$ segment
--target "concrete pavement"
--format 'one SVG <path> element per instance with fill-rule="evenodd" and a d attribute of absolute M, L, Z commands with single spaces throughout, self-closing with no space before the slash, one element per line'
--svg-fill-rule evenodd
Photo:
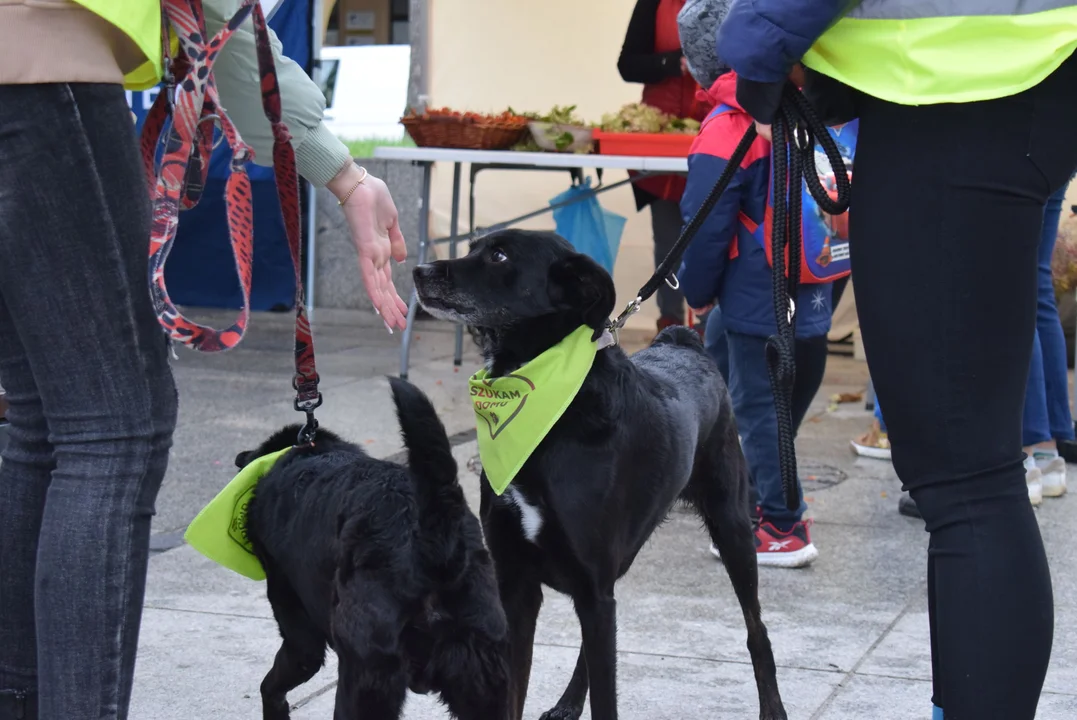
<path fill-rule="evenodd" d="M 859 404 L 826 413 L 827 395 L 864 389 L 867 368 L 851 359 L 832 357 L 823 389 L 797 443 L 821 559 L 804 571 L 761 568 L 761 599 L 779 667 L 779 683 L 791 719 L 930 718 L 930 684 L 925 593 L 925 535 L 922 524 L 896 514 L 899 484 L 888 463 L 853 459 L 847 444 L 871 419 Z M 263 587 L 214 565 L 181 543 L 182 528 L 231 476 L 234 454 L 255 444 L 273 429 L 298 417 L 291 408 L 290 313 L 254 317 L 249 335 L 238 350 L 214 357 L 182 352 L 175 365 L 182 410 L 169 474 L 160 493 L 132 712 L 137 720 L 260 719 L 258 687 L 280 643 Z M 707 552 L 708 542 L 695 517 L 678 511 L 656 534 L 618 588 L 620 711 L 625 720 L 758 717 L 757 703 L 741 615 L 724 569 Z M 319 311 L 315 318 L 315 339 L 326 404 L 318 416 L 324 425 L 367 446 L 373 455 L 388 457 L 401 449 L 385 376 L 396 372 L 398 336 L 388 336 L 374 315 Z M 1077 498 L 1046 500 L 1038 514 L 1052 564 L 1056 604 L 1055 648 L 1038 719 L 1061 720 L 1077 717 L 1077 551 L 1068 544 Z M 475 451 L 465 379 L 478 360 L 471 349 L 459 371 L 451 367 L 452 329 L 438 322 L 419 325 L 410 378 L 430 394 L 455 441 L 463 485 L 477 509 L 478 479 L 464 467 Z M 536 718 L 556 701 L 572 673 L 580 635 L 569 602 L 548 591 L 539 629 L 526 718 Z M 297 720 L 332 717 L 336 665 L 331 658 L 327 668 L 291 696 Z M 404 717 L 425 720 L 447 716 L 432 699 L 411 698 Z"/>

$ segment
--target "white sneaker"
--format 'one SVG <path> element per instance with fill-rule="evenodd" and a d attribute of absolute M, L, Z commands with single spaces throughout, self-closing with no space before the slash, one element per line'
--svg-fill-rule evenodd
<path fill-rule="evenodd" d="M 1042 504 L 1044 492 L 1041 470 L 1036 466 L 1034 458 L 1028 456 L 1024 463 L 1026 471 L 1026 482 L 1028 490 L 1029 500 L 1034 507 Z"/>
<path fill-rule="evenodd" d="M 1037 468 L 1041 471 L 1042 496 L 1056 498 L 1064 495 L 1067 491 L 1067 468 L 1065 460 L 1061 456 L 1035 452 L 1034 457 Z"/>

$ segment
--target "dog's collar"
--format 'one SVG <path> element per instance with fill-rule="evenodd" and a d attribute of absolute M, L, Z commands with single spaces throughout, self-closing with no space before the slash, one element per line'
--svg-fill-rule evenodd
<path fill-rule="evenodd" d="M 609 328 L 604 329 L 602 334 L 597 341 L 597 348 L 599 351 L 617 344 L 617 340 L 616 338 Z"/>

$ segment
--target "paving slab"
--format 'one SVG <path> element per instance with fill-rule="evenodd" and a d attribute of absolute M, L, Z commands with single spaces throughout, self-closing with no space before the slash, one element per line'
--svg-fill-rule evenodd
<path fill-rule="evenodd" d="M 224 718 L 231 720 L 259 720 L 262 716 L 259 688 L 262 679 L 270 668 L 280 642 L 273 620 L 221 614 L 162 610 L 147 607 L 144 613 L 130 717 L 152 720 L 182 720 Z M 297 698 L 302 698 L 336 682 L 336 659 L 330 652 L 326 665 L 316 677 L 295 693 Z"/>

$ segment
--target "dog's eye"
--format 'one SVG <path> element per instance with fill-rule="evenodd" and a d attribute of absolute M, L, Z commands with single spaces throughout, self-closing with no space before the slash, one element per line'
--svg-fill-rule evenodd
<path fill-rule="evenodd" d="M 508 261 L 508 257 L 505 253 L 498 249 L 496 249 L 491 253 L 490 258 L 491 262 L 496 263 L 503 263 Z"/>

